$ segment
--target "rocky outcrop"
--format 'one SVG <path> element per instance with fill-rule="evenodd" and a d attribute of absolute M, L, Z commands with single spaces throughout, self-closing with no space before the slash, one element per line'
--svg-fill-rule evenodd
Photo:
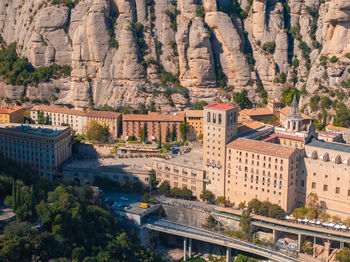
<path fill-rule="evenodd" d="M 232 86 L 236 92 L 246 88 L 252 101 L 258 103 L 262 100 L 255 91 L 259 80 L 271 98 L 279 96 L 285 84 L 281 75 L 300 89 L 305 85 L 309 96 L 302 98 L 305 104 L 320 85 L 332 89 L 342 89 L 341 82 L 348 80 L 349 59 L 345 55 L 350 52 L 350 0 L 334 0 L 323 2 L 316 0 L 291 0 L 283 3 L 278 0 L 239 1 L 241 7 L 230 8 L 231 1 L 201 0 L 80 0 L 74 8 L 44 0 L 2 0 L 0 4 L 0 36 L 5 44 L 16 42 L 19 55 L 24 56 L 36 67 L 46 66 L 52 64 L 71 65 L 71 77 L 27 87 L 0 84 L 0 99 L 18 100 L 23 97 L 46 99 L 55 104 L 68 104 L 78 107 L 108 104 L 114 107 L 130 105 L 136 107 L 140 104 L 155 102 L 157 107 L 167 111 L 183 109 L 192 102 L 201 100 L 214 101 L 230 101 L 233 95 L 222 86 Z M 338 57 L 337 61 L 329 62 L 332 56 Z M 183 92 L 183 86 L 188 92 Z"/>

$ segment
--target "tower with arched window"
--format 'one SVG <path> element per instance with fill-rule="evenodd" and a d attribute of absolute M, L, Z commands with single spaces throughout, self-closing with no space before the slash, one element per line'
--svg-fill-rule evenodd
<path fill-rule="evenodd" d="M 302 123 L 303 119 L 299 110 L 299 106 L 295 95 L 292 103 L 291 106 L 291 107 L 285 121 L 285 125 L 284 125 L 286 130 L 292 132 L 297 132 L 302 130 Z"/>
<path fill-rule="evenodd" d="M 218 196 L 223 196 L 225 191 L 226 144 L 230 142 L 237 133 L 238 112 L 238 107 L 231 105 L 215 103 L 204 107 L 203 138 L 203 167 L 206 172 L 207 187 L 206 188 Z"/>

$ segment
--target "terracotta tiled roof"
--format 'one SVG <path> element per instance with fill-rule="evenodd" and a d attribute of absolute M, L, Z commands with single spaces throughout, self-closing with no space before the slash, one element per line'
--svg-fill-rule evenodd
<path fill-rule="evenodd" d="M 327 136 L 331 136 L 336 137 L 340 135 L 340 134 L 335 133 L 331 132 L 321 131 L 317 131 L 318 134 L 322 136 L 323 135 Z"/>
<path fill-rule="evenodd" d="M 185 110 L 185 113 L 186 117 L 203 117 L 203 110 Z"/>
<path fill-rule="evenodd" d="M 282 114 L 287 116 L 290 110 L 290 107 L 288 106 L 285 107 L 280 110 L 280 114 L 281 112 Z M 303 113 L 301 113 L 302 118 L 305 119 L 313 119 L 307 115 Z"/>
<path fill-rule="evenodd" d="M 99 111 L 91 110 L 93 111 L 89 111 L 86 113 L 87 117 L 91 117 L 106 118 L 119 118 L 121 115 L 121 113 L 109 111 Z"/>
<path fill-rule="evenodd" d="M 274 133 L 270 135 L 262 140 L 260 141 L 268 141 L 272 139 L 277 137 L 278 138 L 283 138 L 292 140 L 303 141 L 304 139 L 303 137 L 290 135 L 278 133 Z"/>
<path fill-rule="evenodd" d="M 264 124 L 260 122 L 256 121 L 252 121 L 252 122 L 245 123 L 245 124 L 238 127 L 238 134 L 244 133 L 253 129 L 256 129 L 261 127 L 265 125 Z"/>
<path fill-rule="evenodd" d="M 242 138 L 238 138 L 227 145 L 229 147 L 227 148 L 232 148 L 240 150 L 258 153 L 266 155 L 278 157 L 283 158 L 289 158 L 296 150 L 295 148 L 283 146 L 281 145 L 270 143 L 254 140 Z"/>
<path fill-rule="evenodd" d="M 78 115 L 83 116 L 87 114 L 84 111 L 80 110 L 71 109 L 63 107 L 52 106 L 42 105 L 38 105 L 40 106 L 35 106 L 30 110 L 33 111 L 43 111 L 47 112 L 58 113 L 74 115 Z"/>
<path fill-rule="evenodd" d="M 238 107 L 236 106 L 238 105 L 232 105 L 217 103 L 213 103 L 215 104 L 208 105 L 203 107 L 208 108 L 215 109 L 224 110 L 228 110 L 234 108 Z"/>
<path fill-rule="evenodd" d="M 250 109 L 245 109 L 240 111 L 240 114 L 244 114 L 250 116 L 268 115 L 273 115 L 273 112 L 268 108 L 254 108 Z"/>
<path fill-rule="evenodd" d="M 329 126 L 328 124 L 325 128 L 329 130 L 333 130 L 340 131 L 347 129 L 343 127 L 340 127 L 329 124 Z"/>
<path fill-rule="evenodd" d="M 23 109 L 23 107 L 22 106 L 12 105 L 7 105 L 0 108 L 0 114 L 9 114 L 21 109 Z"/>
<path fill-rule="evenodd" d="M 163 115 L 155 113 L 151 113 L 153 114 L 123 114 L 123 121 L 152 121 L 159 122 L 157 121 L 175 122 L 179 122 L 184 121 L 184 117 L 183 114 L 177 115 Z"/>

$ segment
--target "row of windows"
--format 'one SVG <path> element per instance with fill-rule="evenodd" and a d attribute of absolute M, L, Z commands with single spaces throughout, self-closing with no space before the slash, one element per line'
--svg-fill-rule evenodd
<path fill-rule="evenodd" d="M 325 184 L 323 186 L 323 192 L 328 192 L 328 186 L 329 185 Z M 340 194 L 341 190 L 340 192 L 340 187 L 336 187 L 335 190 L 335 194 Z M 316 182 L 312 182 L 312 189 L 316 189 Z M 348 196 L 350 196 L 350 190 L 348 190 L 347 195 Z"/>
<path fill-rule="evenodd" d="M 272 161 L 272 157 L 270 157 L 262 156 L 258 154 L 245 152 L 245 157 L 250 157 L 253 159 L 255 159 L 255 156 L 257 160 L 269 161 L 270 162 Z M 282 163 L 283 165 L 284 161 L 285 160 L 276 158 L 274 160 L 275 164 L 278 164 L 279 161 L 281 165 Z M 243 152 L 241 151 L 236 151 L 241 157 L 243 156 Z M 233 150 L 229 149 L 229 154 L 231 155 L 233 152 Z M 293 158 L 292 160 L 292 165 L 293 163 Z"/>

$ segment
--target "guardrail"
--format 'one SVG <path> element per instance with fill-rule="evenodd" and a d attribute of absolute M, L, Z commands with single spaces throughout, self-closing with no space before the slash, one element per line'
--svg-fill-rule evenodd
<path fill-rule="evenodd" d="M 157 220 L 153 219 L 146 219 L 144 226 L 150 229 L 167 233 L 186 237 L 220 245 L 253 253 L 257 254 L 270 259 L 274 261 L 283 262 L 293 262 L 298 261 L 296 259 L 283 254 L 279 253 L 275 250 L 264 247 L 254 243 L 237 238 L 227 236 L 222 234 L 199 228 L 191 226 L 185 225 L 162 219 Z"/>

